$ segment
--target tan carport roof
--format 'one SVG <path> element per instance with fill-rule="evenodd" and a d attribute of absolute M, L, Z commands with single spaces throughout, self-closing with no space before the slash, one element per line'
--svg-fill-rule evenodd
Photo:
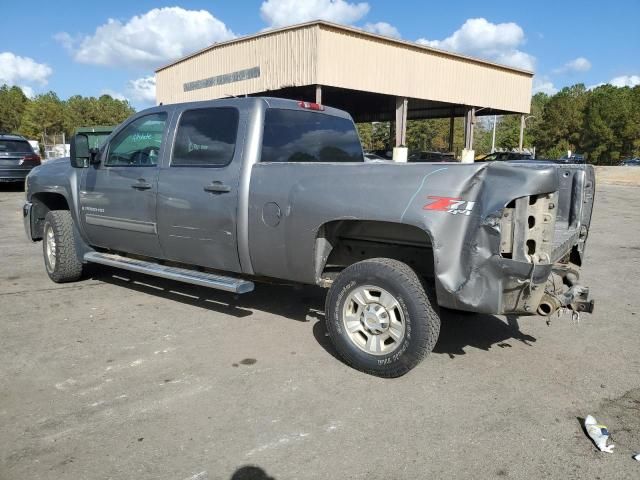
<path fill-rule="evenodd" d="M 322 21 L 314 21 L 218 43 L 162 67 L 156 71 L 156 96 L 159 103 L 171 103 L 247 95 L 269 95 L 313 101 L 316 97 L 316 85 L 322 86 L 322 103 L 348 110 L 357 121 L 394 119 L 397 97 L 408 98 L 408 119 L 460 116 L 473 106 L 479 114 L 529 113 L 533 73 L 473 58 Z"/>

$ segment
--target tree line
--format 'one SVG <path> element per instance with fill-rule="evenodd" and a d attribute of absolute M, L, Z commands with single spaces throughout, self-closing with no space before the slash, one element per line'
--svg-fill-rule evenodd
<path fill-rule="evenodd" d="M 622 159 L 640 155 L 640 85 L 632 88 L 604 85 L 588 90 L 582 83 L 561 89 L 556 95 L 538 93 L 531 98 L 531 113 L 527 116 L 523 147 L 530 150 L 535 146 L 537 158 L 557 159 L 567 154 L 567 150 L 584 155 L 590 163 L 607 165 L 616 164 Z M 450 119 L 432 119 L 428 120 L 409 120 L 407 124 L 407 145 L 411 150 L 448 151 Z M 520 114 L 497 117 L 495 149 L 513 150 L 519 147 Z M 389 122 L 357 125 L 365 149 L 375 150 L 390 148 Z M 474 132 L 474 148 L 477 154 L 490 153 L 492 144 L 493 116 L 477 117 Z M 463 129 L 463 118 L 456 118 L 454 130 L 454 152 L 459 153 L 464 146 Z"/>
<path fill-rule="evenodd" d="M 551 96 L 541 93 L 533 96 L 524 134 L 524 147 L 530 149 L 535 146 L 537 158 L 558 158 L 566 154 L 568 150 L 585 155 L 589 162 L 597 164 L 617 164 L 621 159 L 640 155 L 640 85 L 632 88 L 604 85 L 589 90 L 581 83 L 563 89 Z M 0 131 L 20 134 L 32 139 L 42 139 L 42 135 L 65 133 L 69 138 L 77 127 L 116 125 L 135 113 L 135 109 L 125 100 L 119 100 L 107 95 L 96 97 L 73 96 L 63 101 L 52 91 L 28 99 L 19 87 L 3 85 L 0 89 Z M 413 150 L 447 151 L 449 146 L 449 119 L 410 120 L 407 125 L 407 146 Z M 510 150 L 519 147 L 520 115 L 498 116 L 496 131 L 496 148 Z M 364 148 L 370 150 L 390 148 L 389 122 L 357 124 Z M 491 152 L 493 116 L 477 118 L 474 133 L 474 150 L 479 154 Z M 454 132 L 454 152 L 460 152 L 463 147 L 463 119 L 456 118 Z"/>
<path fill-rule="evenodd" d="M 32 99 L 25 96 L 20 87 L 3 85 L 0 89 L 0 132 L 19 134 L 31 139 L 42 140 L 43 135 L 48 135 L 65 133 L 68 138 L 73 134 L 76 128 L 84 126 L 103 126 L 116 125 L 135 113 L 135 109 L 125 100 L 119 100 L 105 94 L 99 97 L 86 97 L 75 95 L 66 100 L 62 100 L 52 91 L 36 96 Z"/>

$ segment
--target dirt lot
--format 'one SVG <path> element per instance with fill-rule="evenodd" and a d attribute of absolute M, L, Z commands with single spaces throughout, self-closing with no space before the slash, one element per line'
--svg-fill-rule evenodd
<path fill-rule="evenodd" d="M 326 338 L 322 314 L 323 290 L 259 285 L 256 292 L 241 297 L 103 269 L 81 284 L 55 285 L 48 280 L 42 264 L 41 245 L 25 241 L 20 213 L 22 193 L 5 188 L 0 191 L 0 479 L 182 479 L 403 478 L 518 478 L 607 479 L 640 478 L 640 464 L 630 457 L 640 449 L 640 191 L 634 187 L 606 186 L 599 189 L 584 278 L 597 301 L 596 312 L 576 325 L 568 318 L 554 319 L 550 326 L 536 316 L 509 323 L 495 316 L 446 317 L 437 350 L 413 372 L 397 380 L 381 380 L 352 370 L 336 360 Z M 578 421 L 589 413 L 610 427 L 616 444 L 615 454 L 598 453 L 584 434 Z"/>

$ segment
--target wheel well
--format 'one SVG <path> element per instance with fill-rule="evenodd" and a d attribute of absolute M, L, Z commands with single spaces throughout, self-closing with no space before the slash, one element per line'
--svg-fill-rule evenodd
<path fill-rule="evenodd" d="M 60 194 L 45 192 L 32 194 L 31 200 L 33 205 L 32 208 L 32 236 L 34 240 L 42 240 L 44 220 L 48 212 L 54 210 L 69 210 L 69 206 L 65 197 Z"/>
<path fill-rule="evenodd" d="M 341 270 L 352 264 L 366 259 L 383 257 L 398 260 L 412 267 L 420 276 L 430 278 L 434 277 L 434 259 L 431 240 L 427 232 L 415 226 L 391 222 L 359 220 L 340 220 L 327 223 L 320 228 L 316 241 L 316 277 L 320 282 L 333 280 Z"/>

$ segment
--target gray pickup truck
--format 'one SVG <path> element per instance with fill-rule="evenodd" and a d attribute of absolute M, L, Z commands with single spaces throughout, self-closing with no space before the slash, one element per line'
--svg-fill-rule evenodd
<path fill-rule="evenodd" d="M 99 149 L 90 149 L 86 133 L 73 137 L 71 159 L 49 162 L 33 170 L 26 181 L 25 226 L 29 240 L 43 240 L 45 270 L 55 283 L 79 280 L 87 263 L 96 263 L 242 294 L 253 291 L 254 283 L 273 279 L 327 287 L 326 322 L 330 338 L 342 358 L 355 368 L 378 376 L 397 377 L 411 370 L 434 348 L 440 329 L 439 307 L 482 313 L 547 316 L 562 308 L 591 313 L 594 304 L 578 280 L 590 224 L 595 187 L 593 168 L 587 165 L 558 165 L 550 162 L 438 163 L 365 163 L 356 129 L 348 113 L 316 104 L 271 98 L 243 98 L 160 106 L 139 112 L 116 128 Z"/>

